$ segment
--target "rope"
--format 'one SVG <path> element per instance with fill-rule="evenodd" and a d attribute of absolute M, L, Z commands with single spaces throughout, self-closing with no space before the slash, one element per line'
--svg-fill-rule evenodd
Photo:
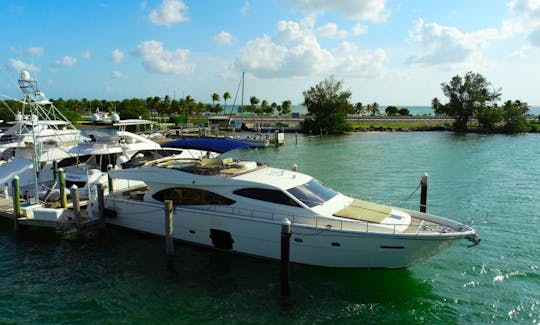
<path fill-rule="evenodd" d="M 411 199 L 411 198 L 418 190 L 421 186 L 421 181 L 416 188 L 404 199 L 396 202 L 393 202 L 389 205 L 393 205 L 402 204 L 406 202 Z"/>

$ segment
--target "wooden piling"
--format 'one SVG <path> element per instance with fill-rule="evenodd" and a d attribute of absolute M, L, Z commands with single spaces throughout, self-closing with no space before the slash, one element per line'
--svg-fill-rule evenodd
<path fill-rule="evenodd" d="M 298 132 L 295 132 L 295 142 L 297 145 L 298 141 Z"/>
<path fill-rule="evenodd" d="M 174 208 L 172 200 L 164 200 L 165 216 L 165 252 L 167 259 L 167 264 L 170 269 L 172 266 L 173 258 L 174 254 L 173 231 L 173 220 Z"/>
<path fill-rule="evenodd" d="M 281 236 L 281 295 L 284 297 L 288 297 L 290 293 L 289 282 L 289 275 L 290 253 L 290 248 L 291 226 L 291 222 L 286 218 L 282 219 Z"/>
<path fill-rule="evenodd" d="M 425 173 L 424 174 L 421 178 L 421 185 L 420 204 L 420 212 L 426 213 L 427 209 L 427 197 L 428 179 L 428 175 L 429 174 Z"/>
<path fill-rule="evenodd" d="M 98 211 L 98 217 L 100 221 L 100 227 L 104 229 L 105 223 L 105 217 L 104 210 L 105 206 L 104 193 L 104 184 L 98 182 L 97 187 L 97 191 Z"/>
<path fill-rule="evenodd" d="M 12 181 L 13 204 L 13 210 L 14 230 L 17 231 L 18 229 L 18 219 L 21 215 L 20 191 L 19 184 L 19 177 L 15 176 Z"/>
<path fill-rule="evenodd" d="M 71 191 L 71 195 L 73 207 L 73 210 L 74 220 L 77 232 L 79 232 L 80 228 L 80 218 L 81 214 L 80 207 L 80 202 L 79 191 L 78 187 L 74 184 L 70 189 Z"/>
<path fill-rule="evenodd" d="M 59 170 L 58 178 L 59 177 L 60 197 L 60 204 L 63 209 L 67 209 L 67 202 L 66 183 L 65 172 L 61 167 Z"/>
<path fill-rule="evenodd" d="M 114 191 L 113 186 L 113 179 L 109 173 L 108 174 L 108 185 L 109 193 L 112 193 Z M 108 172 L 113 169 L 112 163 L 107 166 L 107 170 Z"/>

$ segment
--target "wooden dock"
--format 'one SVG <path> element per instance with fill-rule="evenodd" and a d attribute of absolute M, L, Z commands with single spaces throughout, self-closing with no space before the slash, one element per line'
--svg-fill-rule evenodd
<path fill-rule="evenodd" d="M 55 208 L 48 208 L 32 205 L 27 202 L 22 202 L 22 212 L 20 217 L 16 221 L 17 226 L 25 226 L 42 227 L 64 229 L 82 230 L 94 226 L 102 224 L 102 220 L 98 217 L 90 218 L 85 214 L 81 214 L 78 221 L 73 210 L 69 208 L 73 204 L 67 205 L 69 209 Z M 0 198 L 0 217 L 6 218 L 15 221 L 15 217 L 12 199 Z"/>

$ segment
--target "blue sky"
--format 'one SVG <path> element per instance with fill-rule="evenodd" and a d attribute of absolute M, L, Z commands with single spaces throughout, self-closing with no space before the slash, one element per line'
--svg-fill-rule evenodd
<path fill-rule="evenodd" d="M 197 101 L 210 102 L 212 93 L 222 94 L 228 90 L 234 97 L 243 70 L 246 74 L 245 101 L 252 95 L 273 102 L 291 100 L 294 105 L 303 101 L 303 91 L 332 75 L 352 91 L 352 101 L 385 105 L 429 105 L 434 96 L 446 101 L 439 84 L 470 71 L 481 73 L 495 88 L 502 88 L 502 100 L 521 100 L 533 105 L 540 105 L 540 0 L 415 1 L 389 0 L 252 0 L 207 1 L 203 0 L 77 0 L 3 0 L 0 4 L 0 29 L 2 33 L 0 56 L 0 94 L 18 98 L 17 80 L 21 70 L 28 70 L 48 97 L 115 99 L 169 95 L 176 98 L 192 95 Z"/>

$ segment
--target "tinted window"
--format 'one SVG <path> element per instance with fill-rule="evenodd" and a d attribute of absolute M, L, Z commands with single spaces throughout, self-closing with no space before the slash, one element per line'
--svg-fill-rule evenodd
<path fill-rule="evenodd" d="M 230 205 L 235 203 L 235 201 L 227 198 L 215 193 L 204 190 L 191 188 L 170 188 L 154 193 L 153 198 L 162 202 L 166 200 L 172 200 L 174 205 Z"/>
<path fill-rule="evenodd" d="M 315 179 L 310 180 L 312 181 L 297 187 L 287 190 L 287 191 L 308 206 L 313 207 L 321 204 L 325 202 L 334 197 L 337 193 L 333 190 Z"/>
<path fill-rule="evenodd" d="M 260 188 L 245 188 L 243 189 L 235 190 L 233 193 L 237 195 L 247 197 L 253 199 L 274 203 L 298 207 L 300 206 L 291 198 L 281 191 L 277 190 Z"/>

